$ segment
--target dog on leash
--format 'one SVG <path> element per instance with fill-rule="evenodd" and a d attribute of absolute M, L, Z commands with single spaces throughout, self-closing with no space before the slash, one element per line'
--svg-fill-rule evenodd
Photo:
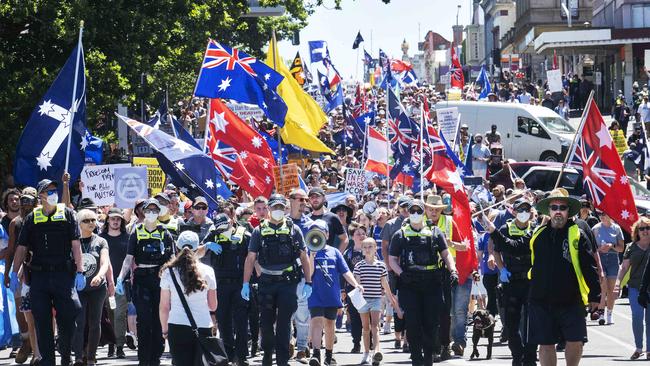
<path fill-rule="evenodd" d="M 472 338 L 473 344 L 473 350 L 470 356 L 470 359 L 479 358 L 478 343 L 481 338 L 488 338 L 487 355 L 486 359 L 491 359 L 494 335 L 495 321 L 493 316 L 486 309 L 476 309 L 472 315 L 472 319 L 469 325 L 473 325 L 473 334 Z"/>

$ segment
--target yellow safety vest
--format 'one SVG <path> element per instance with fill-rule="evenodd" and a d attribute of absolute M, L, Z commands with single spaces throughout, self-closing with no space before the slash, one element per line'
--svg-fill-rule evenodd
<path fill-rule="evenodd" d="M 244 226 L 239 226 L 231 237 L 228 237 L 222 233 L 220 233 L 218 238 L 217 241 L 220 242 L 230 242 L 234 244 L 238 244 L 242 242 L 246 230 Z"/>
<path fill-rule="evenodd" d="M 521 229 L 515 224 L 514 220 L 507 223 L 508 231 L 509 236 L 514 237 L 518 237 L 526 235 L 526 234 L 530 229 L 530 221 L 528 224 L 527 228 L 523 229 Z"/>
<path fill-rule="evenodd" d="M 177 218 L 172 216 L 167 223 L 164 223 L 160 222 L 165 228 L 171 232 L 172 232 L 176 233 L 178 230 L 178 224 L 179 222 Z"/>
<path fill-rule="evenodd" d="M 49 219 L 52 222 L 57 222 L 66 221 L 65 214 L 65 205 L 61 203 L 56 205 L 56 210 L 54 214 L 50 217 L 44 214 L 42 206 L 34 209 L 33 214 L 34 220 L 34 224 L 38 224 L 48 222 Z"/>
<path fill-rule="evenodd" d="M 590 291 L 583 276 L 582 271 L 580 266 L 578 248 L 580 236 L 579 228 L 576 224 L 572 224 L 569 228 L 568 232 L 569 246 L 569 251 L 573 268 L 576 275 L 580 293 L 584 305 L 588 305 L 588 295 Z M 540 227 L 534 232 L 530 241 L 531 259 L 531 268 L 528 273 L 528 278 L 532 280 L 532 266 L 534 263 L 535 252 L 534 251 L 534 243 L 539 234 L 547 227 L 545 226 Z"/>
<path fill-rule="evenodd" d="M 158 227 L 154 232 L 149 232 L 145 229 L 144 225 L 140 225 L 136 227 L 136 236 L 138 241 L 148 239 L 163 240 L 164 238 L 164 230 L 160 230 Z"/>
<path fill-rule="evenodd" d="M 276 229 L 274 229 L 270 227 L 268 221 L 264 221 L 261 226 L 261 235 L 263 236 L 278 235 L 290 235 L 291 231 L 291 229 L 287 224 L 287 220 L 285 219 L 280 227 Z"/>
<path fill-rule="evenodd" d="M 452 240 L 453 232 L 453 220 L 451 216 L 445 215 L 441 215 L 438 221 L 437 227 L 445 234 L 447 240 L 450 241 Z M 453 247 L 448 247 L 449 252 L 451 253 L 452 257 L 456 258 L 456 251 Z"/>

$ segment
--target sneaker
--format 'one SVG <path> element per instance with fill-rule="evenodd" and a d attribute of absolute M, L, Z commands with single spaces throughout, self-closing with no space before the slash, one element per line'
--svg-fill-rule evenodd
<path fill-rule="evenodd" d="M 461 344 L 454 342 L 452 346 L 451 345 L 451 350 L 453 351 L 456 356 L 460 356 L 462 357 L 464 353 L 464 348 Z"/>
<path fill-rule="evenodd" d="M 363 357 L 360 363 L 360 365 L 368 365 L 370 362 L 370 356 L 367 352 L 363 354 Z"/>
<path fill-rule="evenodd" d="M 386 335 L 391 333 L 391 329 L 390 324 L 391 323 L 385 322 L 383 328 L 383 334 Z"/>
<path fill-rule="evenodd" d="M 360 346 L 359 344 L 354 344 L 354 345 L 351 351 L 349 352 L 355 354 L 361 353 Z"/>
<path fill-rule="evenodd" d="M 302 364 L 307 364 L 308 362 L 308 360 L 306 356 L 305 351 L 298 351 L 295 359 L 296 361 Z"/>
<path fill-rule="evenodd" d="M 115 353 L 115 345 L 113 344 L 109 344 L 108 347 L 107 357 L 110 358 L 114 357 Z"/>
<path fill-rule="evenodd" d="M 602 311 L 599 316 L 598 323 L 600 325 L 605 325 L 605 319 L 604 314 Z"/>
<path fill-rule="evenodd" d="M 611 311 L 607 311 L 606 318 L 606 324 L 609 325 L 613 324 L 613 313 Z"/>
<path fill-rule="evenodd" d="M 394 343 L 394 348 L 396 349 L 400 349 L 401 347 L 401 340 L 395 340 Z"/>
<path fill-rule="evenodd" d="M 117 346 L 116 353 L 116 358 L 118 359 L 122 359 L 126 358 L 126 356 L 122 346 Z"/>
<path fill-rule="evenodd" d="M 327 358 L 324 362 L 323 365 L 328 366 L 337 366 L 337 362 L 333 357 L 328 360 Z"/>
<path fill-rule="evenodd" d="M 442 362 L 442 360 L 441 355 L 434 353 L 432 356 L 433 363 L 438 363 Z"/>
<path fill-rule="evenodd" d="M 320 366 L 321 364 L 319 359 L 315 357 L 312 357 L 309 361 L 309 366 Z"/>
<path fill-rule="evenodd" d="M 376 351 L 378 352 L 375 352 L 372 358 L 372 365 L 374 366 L 378 366 L 381 362 L 383 359 L 383 355 L 380 351 Z"/>
<path fill-rule="evenodd" d="M 135 350 L 136 348 L 136 340 L 135 336 L 128 332 L 127 331 L 126 338 L 126 343 L 128 348 L 132 350 Z"/>

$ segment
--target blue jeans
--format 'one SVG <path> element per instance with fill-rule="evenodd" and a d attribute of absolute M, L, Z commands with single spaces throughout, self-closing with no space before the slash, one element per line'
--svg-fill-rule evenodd
<path fill-rule="evenodd" d="M 638 300 L 639 290 L 635 288 L 629 288 L 628 296 L 632 314 L 632 328 L 635 341 L 635 346 L 637 350 L 642 350 L 643 348 L 644 318 L 645 320 L 646 350 L 650 351 L 650 327 L 650 310 L 647 310 L 638 304 Z"/>
<path fill-rule="evenodd" d="M 310 313 L 308 307 L 308 302 L 307 298 L 300 300 L 305 282 L 304 277 L 297 287 L 297 295 L 298 299 L 296 312 L 293 315 L 293 321 L 295 322 L 296 332 L 296 349 L 299 351 L 304 350 L 308 348 L 308 342 L 310 317 Z"/>
<path fill-rule="evenodd" d="M 452 289 L 452 300 L 451 323 L 451 330 L 453 342 L 458 343 L 464 347 L 466 347 L 466 326 L 468 309 L 470 298 L 472 283 L 472 279 L 467 279 L 463 285 L 458 285 Z"/>

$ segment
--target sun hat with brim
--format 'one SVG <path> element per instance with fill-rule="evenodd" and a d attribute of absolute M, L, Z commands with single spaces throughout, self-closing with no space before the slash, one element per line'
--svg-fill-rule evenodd
<path fill-rule="evenodd" d="M 443 203 L 441 196 L 437 195 L 429 195 L 425 203 L 425 207 L 426 206 L 433 209 L 447 208 L 447 205 Z"/>
<path fill-rule="evenodd" d="M 568 192 L 562 188 L 557 188 L 550 192 L 550 194 L 545 198 L 539 201 L 535 207 L 538 212 L 545 215 L 549 215 L 549 206 L 551 201 L 557 200 L 561 200 L 566 202 L 569 207 L 569 217 L 574 216 L 579 213 L 581 206 L 580 201 L 574 198 L 569 196 Z"/>

